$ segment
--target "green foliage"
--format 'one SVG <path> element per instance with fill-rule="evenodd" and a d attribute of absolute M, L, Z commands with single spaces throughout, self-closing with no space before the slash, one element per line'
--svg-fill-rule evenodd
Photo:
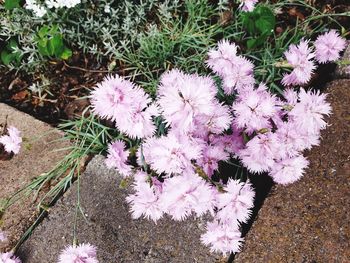
<path fill-rule="evenodd" d="M 10 69 L 24 70 L 29 74 L 42 70 L 46 67 L 48 56 L 43 56 L 38 48 L 37 39 L 38 32 L 43 25 L 58 25 L 60 31 L 64 37 L 64 41 L 71 49 L 78 50 L 87 55 L 91 55 L 100 63 L 115 60 L 122 50 L 124 45 L 130 48 L 135 41 L 146 31 L 147 26 L 157 20 L 157 15 L 151 15 L 157 13 L 164 19 L 173 19 L 171 13 L 179 12 L 179 7 L 183 5 L 182 0 L 149 0 L 143 1 L 127 0 L 123 1 L 117 0 L 100 0 L 98 1 L 82 1 L 78 8 L 63 9 L 52 9 L 43 17 L 36 17 L 31 10 L 23 8 L 16 8 L 8 12 L 0 3 L 0 39 L 8 39 L 13 37 L 17 39 L 22 53 L 22 59 L 19 65 L 10 65 Z M 64 53 L 64 58 L 69 56 L 69 53 Z M 106 6 L 108 6 L 109 12 L 105 11 Z"/>
<path fill-rule="evenodd" d="M 21 7 L 20 6 L 20 0 L 5 0 L 4 6 L 6 10 L 11 10 L 17 8 Z"/>
<path fill-rule="evenodd" d="M 11 63 L 18 64 L 20 63 L 22 57 L 20 51 L 19 53 L 19 48 L 17 43 L 16 40 L 12 39 L 11 38 L 5 47 L 3 51 L 2 49 L 1 56 L 1 60 L 6 66 L 10 65 Z"/>
<path fill-rule="evenodd" d="M 41 27 L 39 31 L 38 32 L 37 45 L 38 43 L 38 49 L 41 54 L 41 55 L 51 57 L 63 59 L 67 59 L 71 57 L 72 53 L 72 52 L 69 48 L 65 46 L 62 34 L 59 31 L 58 25 L 54 25 L 50 27 L 45 25 L 46 26 Z"/>
<path fill-rule="evenodd" d="M 158 80 L 161 74 L 165 71 L 172 68 L 178 68 L 190 73 L 203 73 L 207 71 L 205 64 L 205 58 L 210 47 L 215 46 L 219 35 L 223 33 L 223 27 L 217 22 L 218 18 L 217 9 L 206 0 L 194 1 L 196 0 L 188 0 L 184 2 L 184 8 L 182 17 L 176 17 L 176 14 L 171 14 L 172 19 L 165 18 L 158 14 L 159 22 L 150 26 L 131 47 L 124 45 L 122 50 L 117 58 L 125 63 L 127 74 L 132 76 L 133 80 L 139 82 L 151 95 L 155 94 Z"/>
<path fill-rule="evenodd" d="M 276 24 L 276 19 L 272 10 L 268 6 L 264 5 L 259 5 L 251 12 L 243 12 L 241 16 L 242 22 L 244 27 L 252 38 L 247 41 L 247 48 L 251 49 L 262 45 L 266 40 L 273 32 Z"/>

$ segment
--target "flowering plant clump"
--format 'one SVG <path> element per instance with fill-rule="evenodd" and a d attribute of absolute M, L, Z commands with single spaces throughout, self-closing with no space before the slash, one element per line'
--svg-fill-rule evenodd
<path fill-rule="evenodd" d="M 293 183 L 302 177 L 309 163 L 302 154 L 304 150 L 319 144 L 320 131 L 328 126 L 323 117 L 331 113 L 330 104 L 326 102 L 326 95 L 318 92 L 302 88 L 298 91 L 288 88 L 279 96 L 273 95 L 263 83 L 255 85 L 253 62 L 237 54 L 238 46 L 225 40 L 218 43 L 218 48 L 209 51 L 207 65 L 221 77 L 224 94 L 236 96 L 232 104 L 218 99 L 217 95 L 220 88 L 211 77 L 185 73 L 176 69 L 170 70 L 162 75 L 154 101 L 138 86 L 127 80 L 118 76 L 109 76 L 95 88 L 91 95 L 93 112 L 100 117 L 113 121 L 122 135 L 108 146 L 107 165 L 119 170 L 124 177 L 134 176 L 134 182 L 132 186 L 134 193 L 128 196 L 126 201 L 130 203 L 133 218 L 145 217 L 156 222 L 166 214 L 170 215 L 174 220 L 183 220 L 193 215 L 198 217 L 208 213 L 212 216 L 212 221 L 207 223 L 207 232 L 201 236 L 202 242 L 211 247 L 212 251 L 227 253 L 239 251 L 242 241 L 240 230 L 240 224 L 248 222 L 254 203 L 254 190 L 249 180 L 245 182 L 238 180 L 220 178 L 219 163 L 237 158 L 250 172 L 257 173 L 268 172 L 275 182 L 281 184 Z M 312 60 L 315 56 L 309 47 L 309 41 L 303 40 L 299 45 L 292 45 L 285 54 L 289 64 L 293 66 L 293 71 L 281 81 L 285 84 L 306 84 L 316 66 Z M 328 51 L 322 50 L 334 58 L 342 49 L 341 40 L 332 40 Z M 132 145 L 132 149 L 128 150 L 123 140 Z M 137 158 L 137 164 L 131 165 L 131 158 Z M 322 44 L 326 41 L 326 34 L 321 38 Z M 321 45 L 318 39 L 315 43 L 317 49 Z M 164 125 L 159 126 L 159 119 Z"/>
<path fill-rule="evenodd" d="M 9 153 L 17 154 L 19 153 L 22 141 L 22 139 L 20 135 L 20 131 L 15 127 L 13 126 L 9 126 L 11 127 L 7 128 L 7 135 L 4 135 L 0 136 L 0 144 L 2 144 L 3 145 L 6 152 Z"/>
<path fill-rule="evenodd" d="M 290 67 L 293 69 L 291 73 L 285 74 L 282 80 L 282 84 L 286 86 L 291 86 L 302 85 L 306 84 L 310 81 L 312 74 L 316 67 L 314 57 L 318 63 L 334 62 L 340 58 L 340 52 L 345 49 L 346 41 L 342 38 L 339 35 L 334 29 L 318 37 L 314 44 L 315 52 L 313 50 L 309 45 L 309 41 L 303 40 L 297 45 L 291 45 L 288 51 L 285 52 L 285 56 L 288 62 Z"/>

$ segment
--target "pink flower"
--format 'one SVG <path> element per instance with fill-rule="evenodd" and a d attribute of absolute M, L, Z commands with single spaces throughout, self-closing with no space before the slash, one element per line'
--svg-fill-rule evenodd
<path fill-rule="evenodd" d="M 319 35 L 314 44 L 315 48 L 316 60 L 321 63 L 332 62 L 338 60 L 340 57 L 340 52 L 345 49 L 346 45 L 346 40 L 341 37 L 340 37 L 338 32 L 334 30 L 332 30 L 320 36 Z"/>
<path fill-rule="evenodd" d="M 129 204 L 130 202 L 132 215 L 134 219 L 140 218 L 142 215 L 146 218 L 151 219 L 155 222 L 161 218 L 163 214 L 163 211 L 160 205 L 159 199 L 162 192 L 162 184 L 156 179 L 152 177 L 152 186 L 150 182 L 147 182 L 149 176 L 145 173 L 140 171 L 134 175 L 135 180 L 133 188 L 136 193 L 129 195 L 126 199 Z"/>
<path fill-rule="evenodd" d="M 195 137 L 206 139 L 209 134 L 220 134 L 229 128 L 232 122 L 232 118 L 229 107 L 226 105 L 214 102 L 213 105 L 214 106 L 213 111 L 210 115 L 200 115 L 194 119 L 194 127 L 191 133 Z"/>
<path fill-rule="evenodd" d="M 0 263 L 21 263 L 22 261 L 17 257 L 12 253 L 14 252 L 9 252 L 5 253 L 0 253 Z"/>
<path fill-rule="evenodd" d="M 7 128 L 8 135 L 4 135 L 0 137 L 0 143 L 3 144 L 6 152 L 11 153 L 18 154 L 20 150 L 22 141 L 22 139 L 20 135 L 20 131 L 16 128 L 13 126 L 9 126 L 11 127 Z"/>
<path fill-rule="evenodd" d="M 275 165 L 271 168 L 270 175 L 276 183 L 280 184 L 284 184 L 284 185 L 292 183 L 300 179 L 304 173 L 305 167 L 306 169 L 309 163 L 304 156 L 300 155 L 298 156 L 293 157 L 285 159 L 284 159 L 275 163 Z"/>
<path fill-rule="evenodd" d="M 1 231 L 0 232 L 0 242 L 7 242 L 7 236 L 5 232 Z"/>
<path fill-rule="evenodd" d="M 182 85 L 183 85 L 186 78 L 186 74 L 183 72 L 177 69 L 173 69 L 169 71 L 167 71 L 161 75 L 160 84 L 157 91 L 159 96 L 163 96 L 170 92 L 172 89 L 179 90 L 180 90 Z"/>
<path fill-rule="evenodd" d="M 305 91 L 304 89 L 300 89 L 299 96 L 299 101 L 289 113 L 288 115 L 295 123 L 298 128 L 305 133 L 310 134 L 318 134 L 320 130 L 325 128 L 328 125 L 324 119 L 324 115 L 329 115 L 331 112 L 331 108 L 330 104 L 326 102 L 326 94 L 322 94 L 318 91 Z"/>
<path fill-rule="evenodd" d="M 287 106 L 292 107 L 293 107 L 297 104 L 298 100 L 298 93 L 292 89 L 290 88 L 288 88 L 283 91 L 284 100 L 285 99 L 287 103 Z"/>
<path fill-rule="evenodd" d="M 278 158 L 284 159 L 285 158 L 289 157 L 293 157 L 299 154 L 299 152 L 305 149 L 305 142 L 303 139 L 303 135 L 293 121 L 289 121 L 287 122 L 283 122 L 278 125 L 278 128 L 275 133 L 277 136 L 279 144 L 279 149 L 277 152 Z"/>
<path fill-rule="evenodd" d="M 194 212 L 198 216 L 200 216 L 207 212 L 212 212 L 215 204 L 215 197 L 216 191 L 209 184 L 196 174 L 192 173 L 186 173 L 186 174 L 165 179 L 163 186 L 163 192 L 161 196 L 161 204 L 164 210 L 175 220 L 183 220 Z"/>
<path fill-rule="evenodd" d="M 218 210 L 216 216 L 222 223 L 230 224 L 230 222 L 238 221 L 243 223 L 247 222 L 251 214 L 251 210 L 254 205 L 254 199 L 255 193 L 250 183 L 243 183 L 237 180 L 229 179 L 228 183 L 224 188 L 225 193 L 220 193 L 217 195 L 218 199 L 218 203 L 217 206 Z"/>
<path fill-rule="evenodd" d="M 235 116 L 234 123 L 238 128 L 246 129 L 244 130 L 250 134 L 261 129 L 266 128 L 270 128 L 271 124 L 269 119 L 273 117 L 276 113 L 276 106 L 277 102 L 275 97 L 269 93 L 264 85 L 260 85 L 257 89 L 253 89 L 249 90 L 239 93 L 237 98 L 232 107 Z"/>
<path fill-rule="evenodd" d="M 194 120 L 197 116 L 204 115 L 212 115 L 214 108 L 213 100 L 214 101 L 216 93 L 216 88 L 212 79 L 208 77 L 202 77 L 195 74 L 191 75 L 187 75 L 177 71 L 169 73 L 165 76 L 165 80 L 161 81 L 161 85 L 158 92 L 159 98 L 158 102 L 163 115 L 167 123 L 180 133 L 185 133 L 193 129 L 194 125 Z M 168 83 L 172 83 L 172 86 L 168 86 Z"/>
<path fill-rule="evenodd" d="M 125 118 L 130 116 L 132 111 L 132 106 L 137 98 L 134 95 L 135 88 L 134 84 L 129 81 L 122 78 L 116 75 L 117 76 L 109 76 L 104 79 L 101 83 L 97 84 L 97 86 L 92 92 L 90 96 L 91 102 L 93 108 L 93 112 L 102 118 L 108 118 L 106 119 L 116 120 L 119 118 Z"/>
<path fill-rule="evenodd" d="M 286 86 L 301 85 L 306 84 L 311 78 L 312 73 L 315 68 L 314 62 L 312 60 L 315 55 L 312 51 L 308 46 L 308 41 L 303 40 L 297 45 L 292 44 L 289 48 L 289 50 L 284 53 L 288 63 L 292 66 L 293 70 L 290 74 L 285 74 L 282 80 L 282 84 Z"/>
<path fill-rule="evenodd" d="M 218 169 L 218 162 L 228 160 L 230 156 L 226 151 L 225 153 L 225 148 L 215 145 L 207 145 L 203 150 L 203 154 L 202 158 L 198 159 L 197 163 L 210 178 L 214 173 L 214 171 Z"/>
<path fill-rule="evenodd" d="M 98 263 L 99 261 L 97 260 L 96 251 L 96 247 L 92 245 L 88 244 L 81 244 L 77 246 L 69 246 L 62 250 L 59 257 L 59 262 L 57 263 L 78 263 L 76 262 L 83 263 Z"/>
<path fill-rule="evenodd" d="M 235 156 L 239 151 L 240 150 L 244 148 L 244 146 L 243 137 L 239 134 L 234 133 L 230 135 L 221 135 L 211 136 L 210 139 L 210 143 L 220 148 L 224 149 L 224 151 Z"/>
<path fill-rule="evenodd" d="M 244 11 L 250 12 L 254 10 L 255 6 L 258 1 L 259 0 L 241 0 L 241 4 L 240 6 L 243 12 Z"/>
<path fill-rule="evenodd" d="M 152 136 L 155 131 L 155 126 L 152 121 L 152 116 L 157 115 L 157 110 L 155 106 L 147 107 L 152 101 L 150 97 L 139 87 L 129 81 L 117 76 L 110 76 L 105 78 L 103 82 L 97 85 L 97 86 L 90 96 L 93 108 L 93 112 L 102 118 L 106 118 L 115 121 L 116 126 L 121 132 L 125 133 L 132 138 L 140 138 Z"/>
<path fill-rule="evenodd" d="M 129 176 L 131 172 L 131 166 L 127 165 L 127 161 L 129 154 L 128 150 L 124 150 L 125 148 L 125 143 L 119 140 L 116 141 L 108 145 L 108 153 L 106 161 L 105 161 L 108 168 L 115 168 L 124 176 Z"/>
<path fill-rule="evenodd" d="M 237 46 L 233 43 L 224 40 L 218 43 L 218 49 L 211 49 L 208 54 L 209 57 L 207 61 L 207 65 L 216 73 L 223 79 L 223 88 L 225 93 L 229 95 L 233 94 L 235 90 L 239 91 L 249 86 L 254 85 L 255 82 L 253 74 L 254 65 L 250 61 L 243 57 L 237 55 Z"/>
<path fill-rule="evenodd" d="M 220 252 L 226 255 L 228 253 L 234 253 L 239 252 L 243 239 L 239 230 L 238 224 L 224 224 L 220 223 L 216 220 L 212 222 L 208 222 L 206 228 L 207 228 L 207 232 L 201 236 L 201 240 L 204 245 L 210 246 L 211 252 Z"/>
<path fill-rule="evenodd" d="M 246 148 L 239 152 L 239 156 L 241 160 L 245 167 L 247 167 L 249 171 L 259 173 L 268 171 L 275 163 L 275 159 L 278 153 L 279 149 L 279 142 L 276 134 L 272 133 L 267 133 L 265 134 L 258 134 L 246 144 Z"/>
<path fill-rule="evenodd" d="M 226 94 L 231 95 L 229 94 L 233 94 L 234 90 L 240 91 L 245 89 L 245 88 L 249 86 L 254 85 L 255 81 L 253 74 L 254 64 L 246 58 L 239 56 L 233 62 L 232 60 L 233 65 L 230 71 L 226 73 L 224 77 L 223 78 L 223 88 Z"/>
<path fill-rule="evenodd" d="M 159 138 L 152 137 L 146 140 L 143 145 L 143 150 L 144 158 L 146 163 L 150 164 L 151 168 L 160 174 L 164 172 L 169 175 L 176 174 L 181 174 L 186 171 L 193 171 L 191 160 L 199 159 L 202 155 L 203 142 L 196 140 L 190 138 L 184 135 L 178 135 L 174 133 L 170 133 L 166 136 L 163 136 Z"/>

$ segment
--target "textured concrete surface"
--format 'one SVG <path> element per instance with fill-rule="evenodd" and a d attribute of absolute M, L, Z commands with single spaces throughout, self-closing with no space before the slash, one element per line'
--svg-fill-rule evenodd
<path fill-rule="evenodd" d="M 0 160 L 0 199 L 6 198 L 26 185 L 34 178 L 45 172 L 53 168 L 59 160 L 63 158 L 65 152 L 54 152 L 53 150 L 68 146 L 60 142 L 52 142 L 62 137 L 62 133 L 42 122 L 37 120 L 30 116 L 4 104 L 0 103 L 0 123 L 4 123 L 7 115 L 7 124 L 15 126 L 20 130 L 24 141 L 20 153 L 9 160 L 3 161 Z M 4 230 L 7 234 L 9 239 L 7 243 L 0 243 L 0 252 L 12 247 L 19 239 L 24 232 L 33 222 L 36 216 L 36 200 L 30 199 L 22 200 L 8 209 L 0 220 L 0 229 Z M 45 133 L 47 135 L 42 137 Z"/>
<path fill-rule="evenodd" d="M 77 227 L 77 240 L 82 243 L 90 242 L 98 247 L 98 257 L 101 263 L 137 263 L 141 262 L 154 263 L 189 263 L 193 262 L 210 263 L 216 262 L 220 258 L 210 254 L 209 249 L 201 244 L 199 238 L 204 228 L 204 222 L 192 219 L 184 222 L 176 222 L 169 219 L 162 219 L 156 224 L 147 220 L 133 220 L 129 211 L 129 207 L 125 200 L 127 191 L 119 188 L 121 178 L 116 171 L 107 169 L 104 163 L 104 157 L 98 155 L 89 164 L 85 172 L 81 177 L 80 190 L 81 204 L 86 218 L 79 217 Z M 18 255 L 22 258 L 24 263 L 40 263 L 55 262 L 61 249 L 72 243 L 73 237 L 72 233 L 75 207 L 77 195 L 77 182 L 50 211 L 48 217 L 36 229 L 32 235 L 19 250 Z"/>
<path fill-rule="evenodd" d="M 345 51 L 341 60 L 340 61 L 341 64 L 337 66 L 335 73 L 335 76 L 338 78 L 343 78 L 350 79 L 350 41 L 348 41 L 348 45 Z"/>
<path fill-rule="evenodd" d="M 333 109 L 333 115 L 328 119 L 330 126 L 323 132 L 321 145 L 312 149 L 307 155 L 310 162 L 310 166 L 306 174 L 300 181 L 288 186 L 276 186 L 263 205 L 258 217 L 247 236 L 243 251 L 236 256 L 235 262 L 247 263 L 252 262 L 313 262 L 317 263 L 330 262 L 337 262 L 341 263 L 350 262 L 350 148 L 350 80 L 337 80 L 328 85 L 327 90 Z"/>

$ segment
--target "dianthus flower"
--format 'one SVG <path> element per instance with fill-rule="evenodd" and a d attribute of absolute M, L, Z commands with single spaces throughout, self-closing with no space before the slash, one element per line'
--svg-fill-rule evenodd
<path fill-rule="evenodd" d="M 158 138 L 154 137 L 147 139 L 143 145 L 143 152 L 144 158 L 146 163 L 150 164 L 151 168 L 156 171 L 160 174 L 164 172 L 169 175 L 174 174 L 181 174 L 186 171 L 190 171 L 194 169 L 190 160 L 195 160 L 200 158 L 202 154 L 203 143 L 199 143 L 201 141 L 192 139 L 184 135 L 179 135 L 174 133 L 170 133 L 166 136 L 163 136 Z"/>
<path fill-rule="evenodd" d="M 219 193 L 217 196 L 217 208 L 218 210 L 216 216 L 220 221 L 220 222 L 228 224 L 237 220 L 242 223 L 246 223 L 251 215 L 251 210 L 254 205 L 254 199 L 255 193 L 250 183 L 248 182 L 244 183 L 237 180 L 229 179 L 228 183 L 224 188 L 225 193 Z"/>
<path fill-rule="evenodd" d="M 268 171 L 275 163 L 275 159 L 278 155 L 279 147 L 279 143 L 277 135 L 273 133 L 269 132 L 264 134 L 258 134 L 246 144 L 246 148 L 245 148 L 239 152 L 239 157 L 244 165 L 249 171 L 259 173 Z"/>
<path fill-rule="evenodd" d="M 14 252 L 9 252 L 5 253 L 0 253 L 0 263 L 21 263 L 22 261 L 17 257 L 12 253 Z"/>
<path fill-rule="evenodd" d="M 202 77 L 195 74 L 189 75 L 183 74 L 177 70 L 173 73 L 169 73 L 165 76 L 165 80 L 161 79 L 161 83 L 158 94 L 159 98 L 158 102 L 163 115 L 168 125 L 180 132 L 185 133 L 193 129 L 194 124 L 194 120 L 197 116 L 204 115 L 212 115 L 214 108 L 214 102 L 216 93 L 216 89 L 213 80 L 208 77 Z M 168 86 L 168 83 L 172 83 L 172 86 Z"/>
<path fill-rule="evenodd" d="M 97 86 L 92 92 L 90 96 L 93 109 L 93 112 L 102 118 L 114 120 L 114 121 L 120 118 L 125 118 L 130 116 L 136 99 L 138 99 L 135 95 L 135 91 L 136 89 L 133 83 L 118 76 L 107 76 L 101 83 L 97 84 Z M 140 100 L 145 98 L 141 96 Z M 146 98 L 146 104 L 148 102 Z"/>
<path fill-rule="evenodd" d="M 273 167 L 271 168 L 270 175 L 276 183 L 285 185 L 288 184 L 292 183 L 298 180 L 303 176 L 305 168 L 307 168 L 307 167 L 309 163 L 305 157 L 301 155 L 297 156 L 291 158 L 283 159 L 275 163 Z"/>
<path fill-rule="evenodd" d="M 288 114 L 291 120 L 293 120 L 298 128 L 305 133 L 310 134 L 318 134 L 320 130 L 325 128 L 328 125 L 324 119 L 324 115 L 329 115 L 331 112 L 331 108 L 330 104 L 326 100 L 326 94 L 321 94 L 320 91 L 305 91 L 304 89 L 300 89 L 299 96 L 299 101 Z"/>
<path fill-rule="evenodd" d="M 285 106 L 288 108 L 286 108 L 288 111 L 289 107 L 291 109 L 297 104 L 298 100 L 298 93 L 292 89 L 290 88 L 288 88 L 283 91 L 283 96 L 286 101 L 287 102 Z"/>
<path fill-rule="evenodd" d="M 210 142 L 211 144 L 221 148 L 226 152 L 235 156 L 236 156 L 239 151 L 240 150 L 244 148 L 244 143 L 242 135 L 239 133 L 232 133 L 234 134 L 226 135 L 214 135 L 210 136 Z"/>
<path fill-rule="evenodd" d="M 127 160 L 129 155 L 129 151 L 123 149 L 125 149 L 125 143 L 121 141 L 118 140 L 108 145 L 108 152 L 106 161 L 105 161 L 108 168 L 117 168 L 118 172 L 119 172 L 124 176 L 129 176 L 131 172 L 131 168 L 132 167 L 127 164 Z"/>
<path fill-rule="evenodd" d="M 254 65 L 250 61 L 243 57 L 237 55 L 237 46 L 233 43 L 224 40 L 218 43 L 218 49 L 211 49 L 208 53 L 209 57 L 207 61 L 207 65 L 216 73 L 222 78 L 223 82 L 223 88 L 225 93 L 229 95 L 233 94 L 235 90 L 239 91 L 245 88 L 254 84 L 255 82 L 253 74 Z"/>
<path fill-rule="evenodd" d="M 232 122 L 232 118 L 229 107 L 225 105 L 215 102 L 214 105 L 213 112 L 209 115 L 201 115 L 195 118 L 193 131 L 191 132 L 193 136 L 201 138 L 206 139 L 209 134 L 220 134 L 229 128 Z"/>
<path fill-rule="evenodd" d="M 288 62 L 293 69 L 291 73 L 285 74 L 282 80 L 282 84 L 286 86 L 303 85 L 307 83 L 311 78 L 313 71 L 316 67 L 312 59 L 313 59 L 315 55 L 309 47 L 308 45 L 308 41 L 303 40 L 297 45 L 292 44 L 289 48 L 284 54 Z"/>
<path fill-rule="evenodd" d="M 239 252 L 243 241 L 239 228 L 238 224 L 223 224 L 215 220 L 215 221 L 207 223 L 206 229 L 206 233 L 201 236 L 201 240 L 204 245 L 210 246 L 211 252 L 220 252 L 224 254 L 230 253 L 234 253 Z"/>
<path fill-rule="evenodd" d="M 275 156 L 279 159 L 282 159 L 290 157 L 293 157 L 299 154 L 299 152 L 307 148 L 305 146 L 305 142 L 303 139 L 303 134 L 293 121 L 289 121 L 287 122 L 281 122 L 278 126 L 278 128 L 275 133 L 277 137 L 279 144 L 279 149 L 277 152 L 277 156 Z"/>
<path fill-rule="evenodd" d="M 243 11 L 250 12 L 254 10 L 255 6 L 258 1 L 259 0 L 241 0 L 241 2 L 240 6 L 242 10 Z"/>
<path fill-rule="evenodd" d="M 152 185 L 148 180 L 148 176 L 146 173 L 139 171 L 134 175 L 135 181 L 133 185 L 134 194 L 129 195 L 126 199 L 129 204 L 130 202 L 132 215 L 134 219 L 140 218 L 142 215 L 146 218 L 151 219 L 155 222 L 162 217 L 163 211 L 160 205 L 159 199 L 162 192 L 162 184 L 156 179 L 152 178 Z"/>
<path fill-rule="evenodd" d="M 218 169 L 218 162 L 228 160 L 230 156 L 226 151 L 225 153 L 225 148 L 221 147 L 219 146 L 221 145 L 207 145 L 203 150 L 203 155 L 199 160 L 198 158 L 197 163 L 210 178 L 214 173 L 214 171 Z"/>
<path fill-rule="evenodd" d="M 77 246 L 69 246 L 62 250 L 59 256 L 59 260 L 58 263 L 78 263 L 76 262 L 83 263 L 98 263 L 99 261 L 97 260 L 96 251 L 96 247 L 92 245 L 88 244 L 81 244 Z"/>
<path fill-rule="evenodd" d="M 246 132 L 250 134 L 261 129 L 271 127 L 270 118 L 276 115 L 276 98 L 268 92 L 266 86 L 261 85 L 256 89 L 247 90 L 240 93 L 233 105 L 232 108 L 235 116 L 234 123 L 238 128 L 244 128 Z"/>
<path fill-rule="evenodd" d="M 22 139 L 20 135 L 20 131 L 16 128 L 14 126 L 10 126 L 7 130 L 8 135 L 4 135 L 0 137 L 0 143 L 3 144 L 4 147 L 6 152 L 11 153 L 18 154 L 20 150 L 22 141 Z"/>
<path fill-rule="evenodd" d="M 160 201 L 164 211 L 170 215 L 171 215 L 174 220 L 183 220 L 194 212 L 198 216 L 200 216 L 207 212 L 212 212 L 215 204 L 215 196 L 216 192 L 215 189 L 195 173 L 186 173 L 186 174 L 165 179 L 163 186 L 163 190 Z"/>
<path fill-rule="evenodd" d="M 129 81 L 117 76 L 109 76 L 104 79 L 92 92 L 90 96 L 93 109 L 93 112 L 102 118 L 109 119 L 115 121 L 117 127 L 120 131 L 125 133 L 132 138 L 140 138 L 152 136 L 155 130 L 155 127 L 150 116 L 157 114 L 156 107 L 153 106 L 147 107 L 152 101 L 150 97 L 139 87 Z"/>
<path fill-rule="evenodd" d="M 155 104 L 151 104 L 149 107 L 145 108 L 141 105 L 135 108 L 131 115 L 127 118 L 121 118 L 116 121 L 117 127 L 123 132 L 132 138 L 145 138 L 153 136 L 155 132 L 156 128 L 155 124 L 153 122 L 152 117 L 159 114 L 159 109 Z"/>
<path fill-rule="evenodd" d="M 345 49 L 346 45 L 346 40 L 341 37 L 340 37 L 338 32 L 334 30 L 332 30 L 322 35 L 318 36 L 314 44 L 315 46 L 315 56 L 316 60 L 320 63 L 332 62 L 338 60 L 340 57 L 340 52 Z"/>

